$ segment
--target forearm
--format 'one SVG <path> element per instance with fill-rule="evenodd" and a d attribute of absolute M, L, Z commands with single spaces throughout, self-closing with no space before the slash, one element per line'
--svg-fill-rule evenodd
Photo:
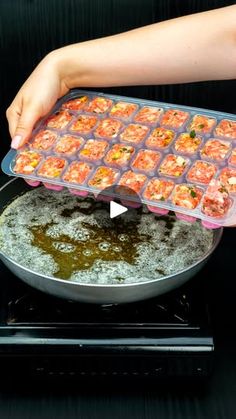
<path fill-rule="evenodd" d="M 57 62 L 61 76 L 69 88 L 77 87 L 133 85 L 180 83 L 207 80 L 232 79 L 236 77 L 236 5 L 224 8 L 174 19 L 151 25 L 113 36 L 71 45 L 53 52 L 53 58 Z"/>

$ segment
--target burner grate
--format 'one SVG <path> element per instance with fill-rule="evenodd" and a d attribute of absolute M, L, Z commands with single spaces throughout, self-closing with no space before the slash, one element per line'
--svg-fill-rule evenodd
<path fill-rule="evenodd" d="M 28 323 L 32 325 L 43 324 L 58 324 L 63 323 L 86 325 L 92 323 L 112 325 L 119 323 L 130 325 L 138 324 L 155 325 L 159 324 L 172 325 L 188 325 L 191 319 L 191 298 L 184 292 L 180 291 L 164 296 L 146 301 L 121 305 L 99 305 L 79 303 L 71 301 L 62 300 L 36 292 L 30 290 L 26 293 L 17 295 L 11 298 L 8 304 L 7 324 L 12 325 L 24 324 Z"/>

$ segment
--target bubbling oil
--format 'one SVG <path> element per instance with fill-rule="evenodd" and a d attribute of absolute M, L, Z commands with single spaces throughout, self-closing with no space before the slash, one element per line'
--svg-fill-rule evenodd
<path fill-rule="evenodd" d="M 91 268 L 96 260 L 109 261 L 124 261 L 133 266 L 138 255 L 138 251 L 136 245 L 150 239 L 149 234 L 139 234 L 137 226 L 135 222 L 127 223 L 123 220 L 118 224 L 111 226 L 105 224 L 104 227 L 96 225 L 91 225 L 87 222 L 82 222 L 75 233 L 74 239 L 68 235 L 62 234 L 58 234 L 56 238 L 51 235 L 50 231 L 56 230 L 61 228 L 56 224 L 47 224 L 43 226 L 36 226 L 28 227 L 33 236 L 32 245 L 51 255 L 58 266 L 58 270 L 54 275 L 59 278 L 69 279 L 73 272 Z M 78 206 L 76 211 L 80 212 Z M 104 217 L 106 216 L 104 211 Z"/>
<path fill-rule="evenodd" d="M 131 217 L 119 217 L 119 222 L 111 220 L 102 202 L 95 201 L 91 198 L 82 199 L 72 195 L 68 191 L 54 192 L 41 187 L 30 191 L 17 198 L 5 209 L 0 218 L 0 245 L 2 252 L 23 266 L 43 275 L 90 284 L 107 284 L 134 283 L 158 278 L 175 273 L 189 266 L 198 260 L 212 247 L 213 235 L 212 231 L 204 229 L 200 223 L 191 224 L 178 220 L 172 215 L 159 217 L 147 211 L 145 207 L 137 209 L 139 217 L 134 216 L 137 212 L 128 211 Z"/>

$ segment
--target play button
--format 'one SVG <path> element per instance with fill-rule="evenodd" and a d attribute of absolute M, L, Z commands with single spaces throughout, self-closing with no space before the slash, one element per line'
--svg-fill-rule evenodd
<path fill-rule="evenodd" d="M 111 201 L 110 204 L 110 218 L 112 219 L 128 211 L 128 210 L 129 209 L 124 206 L 115 202 L 116 201 Z"/>
<path fill-rule="evenodd" d="M 119 228 L 126 225 L 129 230 L 129 226 L 136 225 L 139 223 L 142 212 L 142 204 L 140 199 L 138 195 L 135 191 L 130 188 L 126 187 L 122 187 L 122 189 L 120 185 L 114 185 L 104 189 L 96 196 L 97 210 L 94 215 L 98 225 L 102 227 Z"/>

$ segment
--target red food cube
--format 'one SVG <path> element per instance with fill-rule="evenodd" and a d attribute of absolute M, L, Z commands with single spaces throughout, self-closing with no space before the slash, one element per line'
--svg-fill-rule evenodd
<path fill-rule="evenodd" d="M 79 149 L 84 142 L 84 139 L 81 137 L 76 137 L 69 134 L 61 137 L 60 138 L 57 142 L 54 148 L 55 152 L 59 153 L 60 154 L 64 154 L 69 156 L 72 155 L 79 150 Z"/>
<path fill-rule="evenodd" d="M 136 173 L 135 173 L 130 170 L 123 174 L 119 182 L 119 185 L 122 186 L 129 188 L 131 194 L 139 193 L 147 179 L 147 178 L 144 174 Z"/>
<path fill-rule="evenodd" d="M 33 173 L 35 169 L 39 164 L 42 159 L 42 155 L 34 151 L 26 150 L 24 150 L 19 153 L 16 157 L 15 164 L 13 170 L 16 173 L 25 174 L 27 175 Z"/>
<path fill-rule="evenodd" d="M 62 129 L 65 128 L 72 119 L 74 117 L 66 110 L 61 110 L 50 116 L 48 118 L 46 122 L 47 127 L 52 128 L 58 129 Z"/>
<path fill-rule="evenodd" d="M 77 161 L 73 161 L 65 173 L 62 179 L 66 182 L 79 184 L 83 184 L 88 177 L 92 170 L 92 166 L 85 162 Z"/>
<path fill-rule="evenodd" d="M 85 135 L 90 133 L 95 126 L 97 122 L 97 117 L 93 116 L 85 115 L 79 115 L 76 120 L 72 125 L 70 128 L 70 130 L 78 132 Z"/>
<path fill-rule="evenodd" d="M 177 129 L 181 128 L 185 124 L 189 117 L 189 113 L 178 109 L 168 109 L 164 114 L 162 118 L 161 123 L 163 125 Z"/>
<path fill-rule="evenodd" d="M 135 151 L 134 147 L 128 145 L 122 144 L 115 144 L 108 152 L 105 159 L 106 163 L 110 164 L 114 164 L 120 166 L 122 166 L 127 165 Z"/>
<path fill-rule="evenodd" d="M 49 178 L 57 178 L 60 176 L 66 165 L 66 160 L 61 158 L 55 157 L 48 157 L 42 164 L 39 169 L 38 171 L 38 175 L 41 176 Z"/>
<path fill-rule="evenodd" d="M 121 133 L 120 138 L 124 141 L 138 144 L 139 143 L 143 140 L 149 131 L 149 129 L 147 126 L 138 124 L 131 124 L 127 126 L 125 130 Z"/>
<path fill-rule="evenodd" d="M 161 157 L 161 155 L 159 152 L 151 150 L 139 150 L 133 162 L 132 163 L 132 167 L 139 170 L 147 171 L 154 170 L 156 167 Z"/>
<path fill-rule="evenodd" d="M 221 182 L 226 188 L 229 193 L 236 193 L 236 169 L 225 167 L 221 172 L 219 178 L 219 179 Z"/>
<path fill-rule="evenodd" d="M 159 169 L 159 172 L 163 175 L 177 177 L 181 176 L 184 172 L 190 160 L 184 157 L 172 154 L 168 154 L 163 161 Z"/>
<path fill-rule="evenodd" d="M 106 151 L 108 147 L 108 143 L 106 141 L 102 141 L 93 139 L 89 139 L 85 144 L 85 145 L 79 154 L 80 156 L 92 161 L 96 161 L 101 159 L 105 154 Z"/>
<path fill-rule="evenodd" d="M 119 117 L 125 119 L 129 118 L 138 108 L 137 104 L 125 102 L 123 101 L 119 101 L 113 106 L 110 112 L 110 115 L 114 117 Z"/>
<path fill-rule="evenodd" d="M 202 207 L 202 212 L 206 215 L 210 217 L 223 217 L 228 211 L 231 205 L 231 201 L 227 190 L 223 184 L 219 180 L 213 179 L 210 183 L 203 198 Z"/>
<path fill-rule="evenodd" d="M 163 111 L 163 110 L 164 109 L 146 106 L 144 108 L 143 106 L 135 116 L 134 121 L 140 123 L 154 124 L 158 122 Z"/>
<path fill-rule="evenodd" d="M 201 142 L 201 138 L 197 136 L 196 135 L 195 131 L 191 131 L 190 133 L 184 133 L 180 134 L 176 141 L 174 146 L 176 151 L 180 152 L 181 153 L 192 154 L 196 153 L 200 146 Z"/>
<path fill-rule="evenodd" d="M 89 186 L 102 190 L 108 187 L 109 187 L 115 183 L 119 175 L 119 171 L 116 170 L 105 166 L 102 166 L 98 167 L 95 173 L 92 177 L 88 182 Z"/>
<path fill-rule="evenodd" d="M 180 184 L 175 186 L 173 193 L 172 200 L 173 204 L 182 207 L 189 209 L 194 209 L 198 206 L 201 199 L 203 193 L 201 189 L 195 186 L 186 184 Z"/>
<path fill-rule="evenodd" d="M 231 148 L 231 146 L 229 142 L 221 140 L 215 139 L 209 139 L 205 144 L 201 151 L 201 157 L 206 158 L 214 160 L 221 160 L 225 159 Z"/>
<path fill-rule="evenodd" d="M 84 109 L 86 112 L 90 112 L 98 114 L 106 113 L 113 103 L 113 102 L 111 99 L 103 97 L 95 97 L 86 105 Z"/>
<path fill-rule="evenodd" d="M 214 164 L 205 161 L 197 160 L 190 169 L 187 175 L 188 180 L 191 182 L 196 182 L 204 184 L 208 184 L 214 176 L 216 174 L 217 168 Z"/>
<path fill-rule="evenodd" d="M 195 115 L 190 123 L 189 128 L 190 131 L 194 131 L 197 133 L 205 133 L 203 134 L 209 133 L 211 132 L 216 123 L 216 122 L 215 118 L 210 117 L 203 115 Z"/>
<path fill-rule="evenodd" d="M 96 129 L 94 133 L 96 137 L 103 137 L 109 139 L 111 139 L 117 137 L 118 134 L 123 126 L 123 125 L 120 121 L 110 118 L 106 118 L 101 121 L 100 122 Z"/>
<path fill-rule="evenodd" d="M 217 126 L 215 130 L 215 135 L 229 138 L 230 139 L 236 139 L 236 121 L 225 119 L 223 119 Z"/>
<path fill-rule="evenodd" d="M 154 129 L 148 137 L 145 143 L 148 147 L 155 148 L 165 148 L 171 143 L 173 139 L 175 134 L 174 131 L 161 127 L 159 127 Z"/>
<path fill-rule="evenodd" d="M 152 178 L 148 183 L 143 195 L 145 199 L 149 200 L 150 201 L 165 201 L 170 195 L 174 187 L 174 182 L 168 180 L 156 178 Z"/>
<path fill-rule="evenodd" d="M 235 147 L 232 151 L 232 152 L 229 159 L 229 164 L 234 165 L 236 165 L 236 149 Z"/>
<path fill-rule="evenodd" d="M 62 108 L 69 109 L 75 111 L 77 111 L 83 109 L 88 100 L 88 97 L 86 96 L 82 96 L 74 99 L 72 99 L 66 102 L 62 105 Z"/>
<path fill-rule="evenodd" d="M 56 133 L 49 130 L 40 130 L 29 145 L 30 148 L 37 150 L 41 150 L 46 151 L 50 150 L 56 141 L 57 137 L 57 135 Z"/>

